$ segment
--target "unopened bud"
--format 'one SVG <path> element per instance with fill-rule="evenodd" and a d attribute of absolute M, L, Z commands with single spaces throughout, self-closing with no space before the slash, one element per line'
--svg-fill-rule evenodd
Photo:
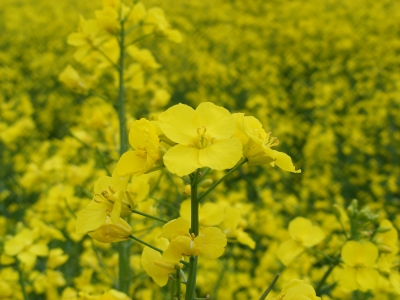
<path fill-rule="evenodd" d="M 377 233 L 384 233 L 389 231 L 394 227 L 384 226 L 379 226 L 376 230 Z"/>
<path fill-rule="evenodd" d="M 350 205 L 349 205 L 347 209 L 349 216 L 350 217 L 352 218 L 353 217 L 358 213 L 358 201 L 355 199 L 353 199 Z"/>
<path fill-rule="evenodd" d="M 372 236 L 373 232 L 371 231 L 361 231 L 360 233 L 362 237 L 368 238 Z"/>
<path fill-rule="evenodd" d="M 380 253 L 392 253 L 392 248 L 384 244 L 378 244 L 377 246 L 379 250 Z"/>
<path fill-rule="evenodd" d="M 210 187 L 213 183 L 214 181 L 211 179 L 206 179 L 202 181 L 201 182 L 199 185 L 200 186 L 206 188 Z"/>
<path fill-rule="evenodd" d="M 183 194 L 190 197 L 191 195 L 191 186 L 189 185 L 185 185 L 183 192 Z"/>
<path fill-rule="evenodd" d="M 340 222 L 341 219 L 341 212 L 339 206 L 340 205 L 334 204 L 332 208 L 332 211 L 333 213 Z"/>

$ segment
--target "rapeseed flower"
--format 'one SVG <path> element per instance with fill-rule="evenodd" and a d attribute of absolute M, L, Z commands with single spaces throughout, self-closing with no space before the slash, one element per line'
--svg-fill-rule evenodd
<path fill-rule="evenodd" d="M 209 102 L 203 102 L 195 109 L 181 103 L 170 108 L 165 112 L 159 115 L 159 125 L 164 134 L 171 140 L 177 144 L 168 150 L 164 157 L 164 162 L 169 171 L 180 176 L 188 175 L 193 172 L 198 168 L 207 167 L 218 170 L 222 170 L 231 168 L 238 162 L 242 155 L 242 149 L 240 141 L 233 137 L 236 128 L 235 119 L 226 109 L 215 105 Z"/>
<path fill-rule="evenodd" d="M 237 129 L 235 136 L 239 138 L 243 145 L 243 156 L 248 159 L 248 165 L 259 165 L 269 163 L 273 166 L 277 165 L 277 166 L 286 171 L 300 174 L 301 170 L 296 170 L 291 159 L 287 154 L 271 149 L 272 146 L 276 146 L 280 143 L 277 138 L 271 137 L 271 133 L 266 133 L 261 123 L 255 117 L 249 116 L 245 116 L 241 113 L 234 114 L 237 124 Z"/>
<path fill-rule="evenodd" d="M 166 253 L 174 253 L 181 256 L 198 256 L 199 254 L 203 254 L 211 258 L 216 258 L 222 255 L 224 252 L 227 241 L 225 234 L 217 227 L 211 227 L 201 228 L 198 236 L 189 233 L 190 225 L 186 219 L 179 217 L 178 219 L 174 219 L 163 226 L 162 231 L 159 237 L 167 238 L 171 242 L 165 252 Z"/>
<path fill-rule="evenodd" d="M 341 258 L 345 264 L 340 273 L 340 284 L 345 288 L 351 290 L 355 290 L 359 289 L 363 291 L 374 289 L 377 285 L 379 277 L 379 273 L 374 267 L 379 254 L 378 249 L 373 243 L 369 242 L 348 241 L 343 247 L 341 253 Z"/>
<path fill-rule="evenodd" d="M 282 290 L 278 296 L 273 298 L 270 298 L 270 300 L 320 300 L 321 298 L 317 296 L 316 297 L 316 293 L 314 289 L 311 285 L 305 283 L 301 280 L 294 279 L 289 282 Z"/>
<path fill-rule="evenodd" d="M 279 246 L 278 251 L 278 257 L 284 265 L 288 265 L 293 259 L 308 248 L 314 246 L 322 241 L 325 237 L 325 235 L 321 228 L 315 225 L 313 225 L 311 221 L 305 218 L 301 217 L 297 217 L 290 222 L 288 228 L 291 239 L 284 242 Z"/>
<path fill-rule="evenodd" d="M 112 177 L 106 176 L 100 177 L 97 182 L 94 189 L 95 194 L 92 201 L 81 211 L 77 214 L 76 231 L 78 233 L 83 233 L 91 231 L 100 227 L 106 220 L 107 216 L 110 216 L 112 224 L 117 224 L 120 216 L 129 216 L 131 213 L 131 209 L 134 203 L 130 203 L 130 198 L 126 197 L 126 193 L 128 181 L 128 177 L 123 177 L 117 176 L 115 170 Z"/>
<path fill-rule="evenodd" d="M 159 147 L 160 144 L 156 129 L 151 122 L 143 118 L 133 122 L 129 135 L 129 140 L 130 144 L 134 150 L 130 150 L 122 155 L 117 164 L 115 171 L 118 175 L 123 176 L 131 175 L 138 176 L 143 174 L 150 170 L 161 158 Z"/>
<path fill-rule="evenodd" d="M 164 252 L 162 255 L 157 251 L 148 247 L 145 247 L 142 253 L 141 263 L 143 267 L 149 276 L 160 286 L 164 286 L 168 282 L 168 278 L 169 274 L 174 273 L 178 269 L 182 268 L 184 266 L 179 262 L 183 256 L 172 252 Z"/>

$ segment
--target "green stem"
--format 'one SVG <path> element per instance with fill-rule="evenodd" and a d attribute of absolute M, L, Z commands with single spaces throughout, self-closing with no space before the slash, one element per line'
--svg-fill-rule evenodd
<path fill-rule="evenodd" d="M 139 211 L 132 209 L 132 212 L 139 215 L 145 216 L 145 217 L 153 219 L 163 223 L 168 223 L 168 221 L 162 219 L 154 216 L 149 215 L 145 213 L 143 213 Z"/>
<path fill-rule="evenodd" d="M 178 269 L 176 270 L 175 285 L 176 283 L 175 289 L 175 293 L 174 300 L 181 300 L 181 293 L 182 295 L 181 288 L 181 284 L 180 273 L 180 269 Z"/>
<path fill-rule="evenodd" d="M 194 175 L 191 179 L 191 232 L 197 237 L 199 233 L 199 211 L 198 213 L 199 208 L 198 193 L 198 188 L 199 170 L 197 170 L 194 174 Z"/>
<path fill-rule="evenodd" d="M 320 292 L 324 284 L 331 273 L 336 266 L 340 263 L 340 259 L 338 258 L 337 257 L 335 263 L 332 263 L 327 270 L 323 276 L 315 290 L 317 296 L 320 295 Z"/>
<path fill-rule="evenodd" d="M 264 300 L 268 295 L 274 286 L 278 279 L 280 275 L 281 274 L 277 273 L 274 278 L 272 282 L 271 283 L 260 297 L 259 300 Z"/>
<path fill-rule="evenodd" d="M 197 189 L 198 185 L 199 174 L 199 170 L 195 170 L 197 171 L 190 176 L 191 180 L 191 232 L 194 236 L 198 236 L 199 232 L 199 210 L 198 193 Z M 185 300 L 193 300 L 195 295 L 196 284 L 197 270 L 198 256 L 191 256 L 189 260 L 189 264 L 188 277 Z"/>
<path fill-rule="evenodd" d="M 156 198 L 153 196 L 150 198 L 164 205 L 170 209 L 171 210 L 178 214 L 179 214 L 179 209 L 178 209 L 169 203 L 161 199 Z"/>
<path fill-rule="evenodd" d="M 149 33 L 151 34 L 144 35 L 134 40 L 126 45 L 126 47 L 127 47 L 136 43 L 147 38 L 148 37 L 152 36 L 153 34 L 154 33 Z"/>
<path fill-rule="evenodd" d="M 208 190 L 198 197 L 198 202 L 199 202 L 223 181 L 231 174 L 247 162 L 247 158 L 243 158 L 238 164 L 229 171 L 222 177 L 212 185 L 210 187 Z"/>
<path fill-rule="evenodd" d="M 186 295 L 185 300 L 193 300 L 196 286 L 196 282 L 197 268 L 198 257 L 196 256 L 191 256 L 189 260 L 188 281 L 187 279 L 186 290 Z"/>
<path fill-rule="evenodd" d="M 24 300 L 28 300 L 29 299 L 26 292 L 25 283 L 23 277 L 23 273 L 20 267 L 20 263 L 21 262 L 17 261 L 17 269 L 19 276 L 19 282 L 21 287 L 22 295 L 23 293 L 23 298 Z"/>
<path fill-rule="evenodd" d="M 161 253 L 162 255 L 163 251 L 163 250 L 160 249 L 154 246 L 153 246 L 150 244 L 132 235 L 129 236 L 129 237 L 134 240 L 157 251 Z"/>

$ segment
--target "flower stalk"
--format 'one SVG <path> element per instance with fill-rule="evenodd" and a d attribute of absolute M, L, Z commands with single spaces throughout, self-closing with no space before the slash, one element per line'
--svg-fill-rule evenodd
<path fill-rule="evenodd" d="M 199 231 L 199 211 L 198 190 L 197 191 L 199 175 L 199 170 L 195 170 L 197 171 L 190 175 L 191 181 L 191 233 L 198 237 Z M 191 256 L 189 260 L 189 264 L 188 277 L 186 292 L 185 300 L 193 300 L 195 295 L 196 282 L 197 270 L 198 256 Z"/>

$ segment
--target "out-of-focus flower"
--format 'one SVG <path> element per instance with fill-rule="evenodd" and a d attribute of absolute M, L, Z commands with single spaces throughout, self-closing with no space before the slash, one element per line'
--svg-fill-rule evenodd
<path fill-rule="evenodd" d="M 279 246 L 278 251 L 278 257 L 282 262 L 283 264 L 287 265 L 297 256 L 301 253 L 307 248 L 312 247 L 321 242 L 325 237 L 325 235 L 321 228 L 315 225 L 313 225 L 311 221 L 305 218 L 301 217 L 297 217 L 290 222 L 288 228 L 291 239 L 284 242 Z"/>

